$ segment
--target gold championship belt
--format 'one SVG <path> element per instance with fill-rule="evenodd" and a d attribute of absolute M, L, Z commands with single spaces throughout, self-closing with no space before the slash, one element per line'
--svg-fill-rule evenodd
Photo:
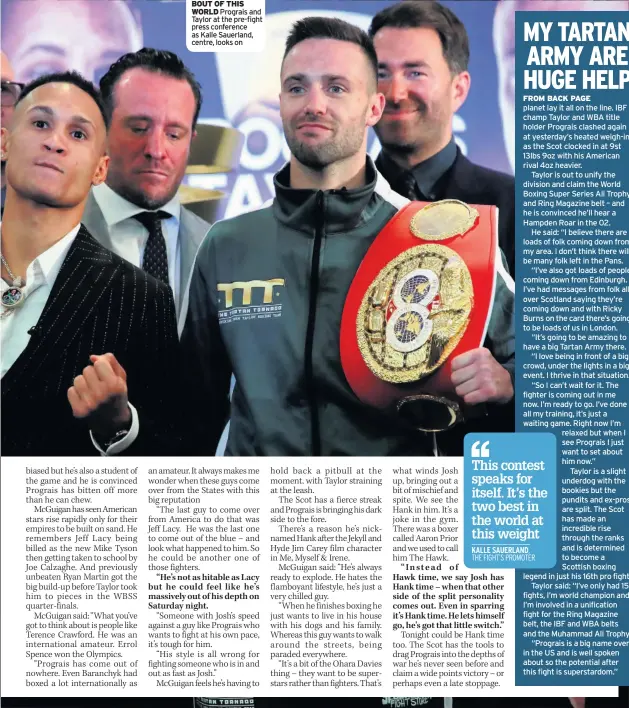
<path fill-rule="evenodd" d="M 348 383 L 361 400 L 376 407 L 393 410 L 419 430 L 433 432 L 446 430 L 463 419 L 462 404 L 451 382 L 451 361 L 455 356 L 482 345 L 488 325 L 495 285 L 495 263 L 498 256 L 497 209 L 492 206 L 470 206 L 458 200 L 444 200 L 435 203 L 412 202 L 398 212 L 378 235 L 361 263 L 347 295 L 341 325 L 341 360 Z"/>

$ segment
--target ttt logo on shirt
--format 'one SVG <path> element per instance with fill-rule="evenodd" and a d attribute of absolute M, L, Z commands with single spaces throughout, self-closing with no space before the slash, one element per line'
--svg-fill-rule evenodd
<path fill-rule="evenodd" d="M 281 316 L 281 293 L 286 281 L 282 278 L 275 278 L 268 280 L 237 281 L 230 283 L 217 283 L 219 315 L 219 323 L 224 324 L 230 322 L 255 319 L 267 319 Z"/>

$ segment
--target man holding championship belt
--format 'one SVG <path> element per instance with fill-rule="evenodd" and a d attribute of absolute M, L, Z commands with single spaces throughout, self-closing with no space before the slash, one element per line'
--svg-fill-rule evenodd
<path fill-rule="evenodd" d="M 434 201 L 445 199 L 458 199 L 471 204 L 494 205 L 499 208 L 499 242 L 511 273 L 515 273 L 515 186 L 513 176 L 489 169 L 471 161 L 464 146 L 454 141 L 453 126 L 458 121 L 459 131 L 458 138 L 465 140 L 465 122 L 460 112 L 466 101 L 472 83 L 469 70 L 470 46 L 466 28 L 453 11 L 437 2 L 426 0 L 406 0 L 386 7 L 374 16 L 369 29 L 378 56 L 379 89 L 386 97 L 385 111 L 375 130 L 382 146 L 375 165 L 395 191 L 413 200 Z M 494 146 L 490 136 L 483 141 L 484 151 L 490 154 Z"/>
<path fill-rule="evenodd" d="M 215 224 L 199 250 L 189 293 L 189 310 L 182 337 L 187 404 L 194 420 L 187 421 L 190 454 L 212 454 L 229 413 L 229 376 L 235 374 L 227 455 L 431 455 L 438 450 L 432 431 L 449 428 L 480 402 L 505 403 L 513 397 L 514 338 L 513 333 L 513 293 L 501 267 L 493 207 L 474 208 L 456 201 L 430 205 L 411 203 L 391 190 L 366 154 L 367 129 L 380 119 L 385 99 L 377 89 L 377 61 L 373 44 L 364 31 L 337 19 L 314 17 L 298 21 L 288 37 L 281 72 L 280 113 L 291 154 L 291 162 L 276 175 L 273 205 Z"/>

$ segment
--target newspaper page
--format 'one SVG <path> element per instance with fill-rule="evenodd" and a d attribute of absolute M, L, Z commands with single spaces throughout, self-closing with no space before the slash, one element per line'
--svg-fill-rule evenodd
<path fill-rule="evenodd" d="M 3 241 L 2 390 L 2 694 L 9 706 L 44 706 L 49 699 L 87 700 L 153 697 L 201 708 L 223 705 L 264 708 L 284 699 L 367 700 L 377 705 L 456 708 L 461 701 L 502 699 L 569 708 L 627 705 L 619 690 L 629 674 L 629 565 L 626 546 L 627 498 L 624 440 L 627 421 L 627 291 L 629 16 L 625 2 L 507 0 L 445 2 L 469 35 L 470 65 L 445 75 L 462 100 L 416 90 L 392 99 L 384 52 L 407 46 L 401 35 L 377 46 L 383 112 L 407 100 L 427 122 L 445 106 L 451 111 L 452 154 L 485 171 L 467 173 L 477 189 L 495 179 L 506 197 L 467 203 L 458 194 L 411 196 L 425 202 L 456 199 L 453 233 L 440 225 L 450 264 L 471 263 L 484 247 L 488 266 L 457 266 L 469 342 L 476 328 L 478 343 L 456 350 L 462 333 L 428 379 L 435 383 L 458 355 L 475 346 L 500 356 L 496 320 L 515 327 L 515 369 L 498 376 L 510 392 L 504 401 L 468 406 L 437 388 L 413 388 L 413 378 L 381 386 L 363 354 L 377 327 L 356 335 L 357 313 L 405 346 L 384 362 L 392 369 L 430 329 L 448 294 L 428 262 L 444 255 L 442 242 L 386 291 L 391 300 L 383 310 L 378 294 L 401 250 L 376 263 L 369 253 L 348 268 L 331 241 L 317 258 L 333 260 L 353 326 L 321 334 L 314 316 L 294 321 L 301 349 L 295 354 L 310 381 L 302 398 L 255 401 L 257 380 L 290 377 L 284 352 L 266 361 L 267 327 L 292 313 L 281 271 L 219 284 L 221 331 L 249 331 L 243 349 L 261 362 L 257 378 L 240 369 L 231 383 L 232 418 L 215 454 L 193 455 L 170 434 L 193 411 L 201 421 L 213 404 L 199 402 L 205 379 L 173 399 L 153 397 L 132 414 L 139 445 L 153 418 L 166 420 L 143 453 L 99 455 L 100 441 L 38 406 L 62 381 L 68 355 L 34 388 L 30 384 L 57 354 L 35 315 L 26 336 L 11 328 L 22 287 L 9 271 L 7 243 L 21 155 L 3 151 L 3 209 L 6 171 L 8 208 Z M 276 191 L 274 177 L 295 155 L 279 93 L 285 41 L 296 21 L 307 17 L 338 18 L 365 30 L 391 2 L 211 0 L 156 2 L 133 0 L 2 0 L 3 122 L 13 148 L 18 121 L 8 116 L 24 85 L 47 73 L 76 70 L 96 85 L 120 56 L 151 46 L 176 53 L 198 80 L 203 96 L 180 199 L 186 210 L 216 225 L 199 253 L 235 217 L 253 212 L 248 239 Z M 173 293 L 180 334 L 195 311 L 195 275 L 187 282 L 184 246 L 175 247 Z M 432 400 L 429 419 L 385 417 L 377 406 L 394 405 L 409 392 Z M 352 416 L 370 423 L 362 439 L 343 418 L 325 417 L 341 397 L 350 395 Z M 420 53 L 434 41 L 442 62 L 440 31 L 428 25 L 395 24 L 389 31 L 421 33 Z M 430 61 L 419 56 L 400 72 L 405 81 L 434 81 Z M 392 133 L 369 130 L 363 150 L 375 161 Z M 305 280 L 301 298 L 320 319 L 326 308 L 313 303 Z M 100 337 L 93 320 L 72 341 Z M 264 410 L 251 431 L 242 410 Z M 193 420 L 184 433 L 214 439 Z M 245 456 L 234 440 L 254 439 Z M 325 260 L 318 260 L 311 273 L 324 273 Z"/>

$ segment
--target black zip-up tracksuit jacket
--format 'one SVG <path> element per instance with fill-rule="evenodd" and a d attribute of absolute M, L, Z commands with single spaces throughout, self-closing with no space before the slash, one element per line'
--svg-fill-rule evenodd
<path fill-rule="evenodd" d="M 189 291 L 189 309 L 181 341 L 185 382 L 181 401 L 189 415 L 185 415 L 189 454 L 213 454 L 227 419 L 231 419 L 226 455 L 433 455 L 433 438 L 406 426 L 399 418 L 361 403 L 347 383 L 341 364 L 339 343 L 341 319 L 346 295 L 360 263 L 378 233 L 407 200 L 394 193 L 368 158 L 366 186 L 351 190 L 318 191 L 289 188 L 289 165 L 275 176 L 276 197 L 270 206 L 214 224 L 198 253 Z M 496 283 L 495 299 L 487 335 L 495 358 L 514 374 L 513 290 L 511 278 L 500 267 Z M 232 373 L 236 381 L 230 408 L 229 390 Z"/>

